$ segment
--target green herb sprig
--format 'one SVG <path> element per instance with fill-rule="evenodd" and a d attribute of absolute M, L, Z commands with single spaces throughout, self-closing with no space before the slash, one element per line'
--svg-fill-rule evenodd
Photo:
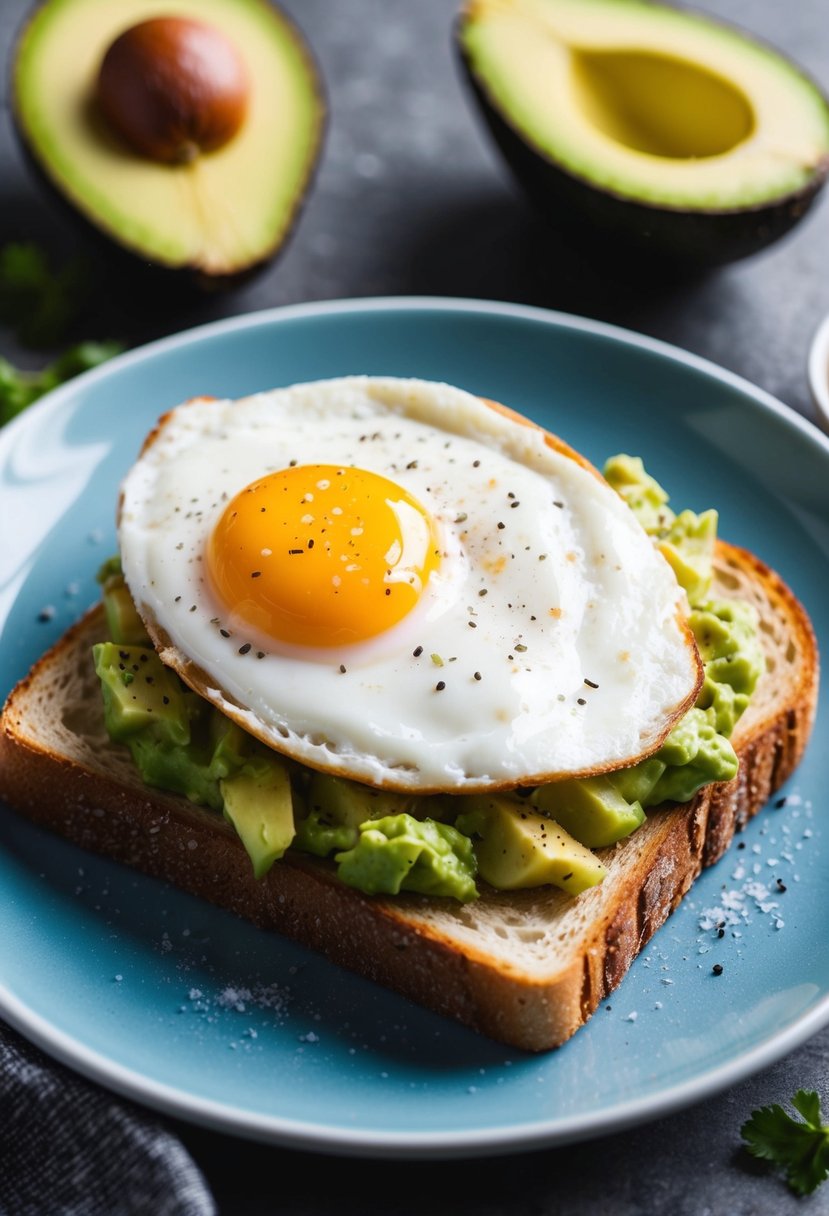
<path fill-rule="evenodd" d="M 740 1130 L 750 1153 L 784 1168 L 788 1185 L 799 1195 L 811 1194 L 829 1175 L 829 1126 L 823 1123 L 819 1095 L 814 1091 L 799 1090 L 791 1100 L 794 1107 L 802 1117 L 802 1121 L 794 1118 L 777 1103 L 755 1110 Z"/>
<path fill-rule="evenodd" d="M 43 249 L 31 242 L 13 242 L 0 247 L 0 321 L 13 328 L 20 342 L 29 347 L 40 348 L 58 343 L 87 300 L 90 290 L 90 273 L 79 260 L 73 260 L 57 270 L 52 270 Z M 122 350 L 122 344 L 112 341 L 95 342 L 87 341 L 69 347 L 46 366 L 36 371 L 21 370 L 0 356 L 0 427 L 9 421 L 42 395 L 69 379 L 105 361 Z"/>
<path fill-rule="evenodd" d="M 63 340 L 69 326 L 89 299 L 91 292 L 91 276 L 88 268 L 79 258 L 72 259 L 56 270 L 52 268 L 44 251 L 33 242 L 13 242 L 0 247 L 0 320 L 14 329 L 19 341 L 29 348 L 40 349 L 53 346 Z"/>
<path fill-rule="evenodd" d="M 121 344 L 113 341 L 100 342 L 84 342 L 69 348 L 50 364 L 37 371 L 25 371 L 19 369 L 0 356 L 0 426 L 9 421 L 38 398 L 67 380 L 102 363 L 117 354 L 123 349 Z"/>

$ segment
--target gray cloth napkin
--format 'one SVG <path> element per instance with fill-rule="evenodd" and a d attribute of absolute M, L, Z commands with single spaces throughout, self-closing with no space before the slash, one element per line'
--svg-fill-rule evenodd
<path fill-rule="evenodd" d="M 152 1115 L 88 1082 L 48 1058 L 0 1022 L 0 1216 L 194 1216 L 215 1216 L 217 1208 L 202 1175 L 178 1138 Z"/>

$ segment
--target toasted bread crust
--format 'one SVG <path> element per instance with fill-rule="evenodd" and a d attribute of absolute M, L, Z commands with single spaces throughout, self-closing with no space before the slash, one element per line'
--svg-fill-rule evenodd
<path fill-rule="evenodd" d="M 779 687 L 767 686 L 759 710 L 742 718 L 733 740 L 742 764 L 734 781 L 710 786 L 688 804 L 654 811 L 632 838 L 604 854 L 610 873 L 602 886 L 574 900 L 545 897 L 533 892 L 489 892 L 462 914 L 454 903 L 409 896 L 394 901 L 365 895 L 340 883 L 327 863 L 292 853 L 255 881 L 244 847 L 221 817 L 116 773 L 98 745 L 75 757 L 58 746 L 42 706 L 59 717 L 67 707 L 48 693 L 60 671 L 87 663 L 88 646 L 102 635 L 102 616 L 98 608 L 71 629 L 11 693 L 0 721 L 0 794 L 11 806 L 75 843 L 163 879 L 242 916 L 262 928 L 275 930 L 326 954 L 329 958 L 500 1041 L 531 1051 L 550 1049 L 567 1040 L 621 981 L 634 958 L 683 897 L 703 867 L 717 861 L 738 832 L 794 770 L 806 746 L 816 711 L 819 667 L 815 639 L 805 611 L 779 577 L 748 552 L 720 544 L 717 556 L 725 587 L 730 572 L 762 602 L 772 621 L 763 638 L 787 668 L 775 667 Z M 497 916 L 500 909 L 532 911 L 535 924 L 547 917 L 565 928 L 578 918 L 571 943 L 546 957 L 542 968 L 516 954 L 497 956 L 485 927 L 476 936 L 475 917 Z"/>

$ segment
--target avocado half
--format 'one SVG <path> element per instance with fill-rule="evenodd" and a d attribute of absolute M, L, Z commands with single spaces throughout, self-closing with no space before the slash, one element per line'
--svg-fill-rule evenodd
<path fill-rule="evenodd" d="M 752 254 L 783 235 L 805 214 L 829 175 L 829 104 L 819 88 L 784 56 L 735 29 L 691 12 L 635 0 L 469 0 L 456 26 L 456 44 L 473 93 L 499 148 L 532 199 L 554 221 L 598 239 L 601 247 L 631 248 L 702 265 L 714 265 Z"/>
<path fill-rule="evenodd" d="M 297 217 L 319 157 L 325 123 L 325 107 L 319 75 L 304 41 L 289 20 L 267 0 L 172 0 L 164 6 L 153 0 L 44 0 L 25 24 L 14 51 L 13 114 L 29 158 L 64 199 L 99 231 L 149 264 L 191 271 L 197 279 L 214 283 L 240 275 L 272 258 L 283 246 Z M 210 24 L 232 43 L 247 69 L 249 86 L 248 104 L 240 130 L 224 146 L 181 164 L 163 164 L 135 151 L 106 123 L 95 101 L 95 84 L 104 53 L 117 36 L 137 23 L 168 14 Z"/>

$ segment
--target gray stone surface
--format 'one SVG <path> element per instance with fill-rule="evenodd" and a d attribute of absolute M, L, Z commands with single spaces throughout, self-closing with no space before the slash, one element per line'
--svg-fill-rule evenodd
<path fill-rule="evenodd" d="M 676 343 L 740 373 L 812 418 L 804 371 L 808 340 L 829 305 L 829 205 L 825 200 L 788 239 L 762 255 L 707 276 L 645 278 L 590 264 L 530 211 L 480 129 L 452 57 L 450 39 L 456 4 L 451 0 L 293 0 L 287 5 L 315 49 L 327 85 L 331 119 L 322 164 L 296 231 L 281 259 L 235 293 L 195 298 L 149 286 L 137 275 L 100 267 L 107 286 L 83 320 L 84 336 L 117 336 L 134 343 L 217 317 L 295 301 L 386 294 L 433 294 L 521 301 L 609 320 Z M 598 1141 L 544 1152 L 469 1162 L 413 1163 L 334 1161 L 248 1144 L 182 1125 L 176 1125 L 214 1189 L 226 1216 L 308 1216 L 325 1213 L 474 1213 L 478 1216 L 589 1216 L 747 1216 L 762 1213 L 829 1213 L 829 1188 L 802 1202 L 740 1150 L 739 1126 L 754 1106 L 787 1099 L 799 1087 L 816 1087 L 829 1099 L 829 1033 L 824 1031 L 788 1058 L 716 1098 L 659 1122 Z M 742 25 L 788 51 L 813 75 L 829 83 L 829 24 L 826 0 L 708 0 L 705 9 Z M 59 254 L 77 247 L 79 236 L 23 166 L 6 109 L 0 115 L 0 241 L 31 236 Z M 0 33 L 3 61 L 27 5 L 21 0 L 1 0 Z M 0 351 L 23 362 L 37 360 L 0 333 Z"/>

